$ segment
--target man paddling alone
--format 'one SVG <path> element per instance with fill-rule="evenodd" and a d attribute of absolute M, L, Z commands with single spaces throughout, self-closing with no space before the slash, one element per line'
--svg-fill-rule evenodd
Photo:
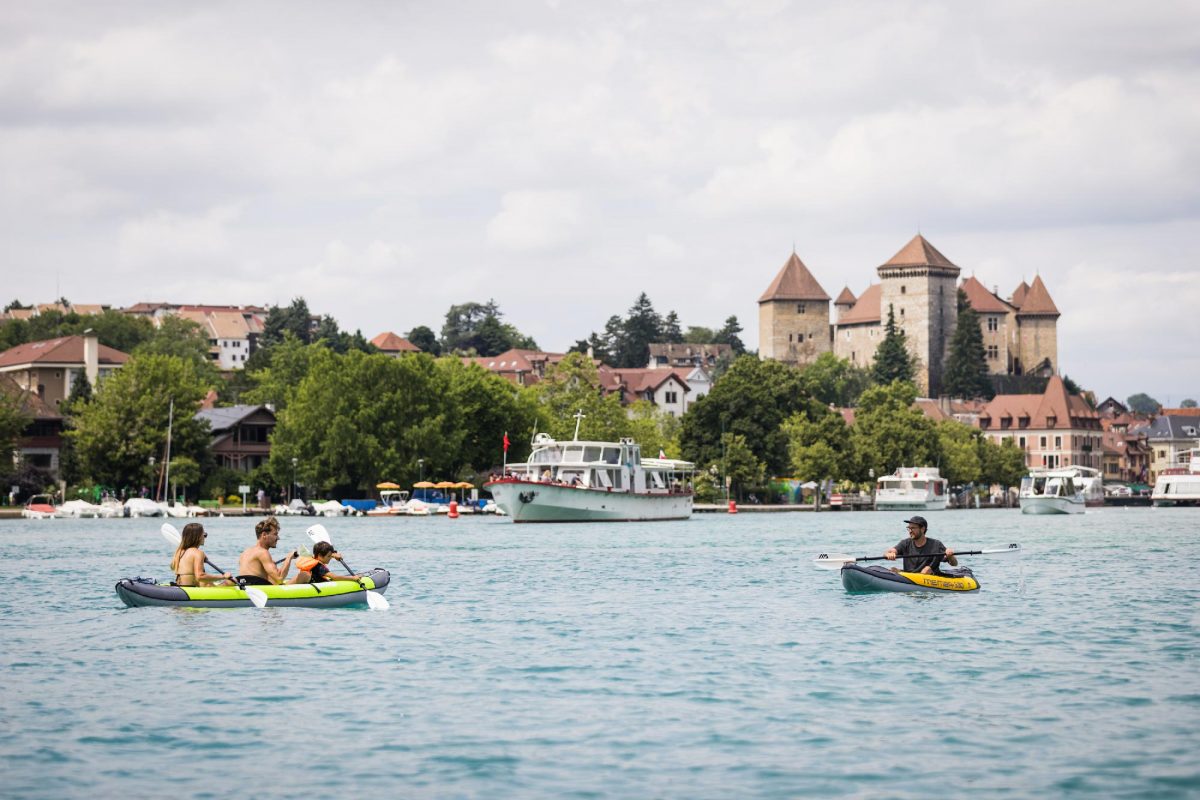
<path fill-rule="evenodd" d="M 944 546 L 940 541 L 926 536 L 928 525 L 924 517 L 915 516 L 907 520 L 908 538 L 886 551 L 883 555 L 889 560 L 894 560 L 898 557 L 904 557 L 903 570 L 892 568 L 893 573 L 902 571 L 913 573 L 936 574 L 943 557 L 950 566 L 957 566 L 958 563 L 953 550 Z"/>
<path fill-rule="evenodd" d="M 239 559 L 239 570 L 238 581 L 248 585 L 275 585 L 282 584 L 286 578 L 296 552 L 289 553 L 283 562 L 281 569 L 277 567 L 271 557 L 270 549 L 278 543 L 280 530 L 278 521 L 273 517 L 268 517 L 258 523 L 255 528 L 257 539 L 255 544 L 243 551 Z"/>

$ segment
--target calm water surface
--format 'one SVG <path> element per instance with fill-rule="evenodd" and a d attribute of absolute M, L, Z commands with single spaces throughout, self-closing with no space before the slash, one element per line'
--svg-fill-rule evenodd
<path fill-rule="evenodd" d="M 874 556 L 904 536 L 903 513 L 698 515 L 686 523 L 519 525 L 495 518 L 355 519 L 325 521 L 352 567 L 391 569 L 390 611 L 125 609 L 112 589 L 119 577 L 167 575 L 170 552 L 154 520 L 0 522 L 0 553 L 11 577 L 0 597 L 3 796 L 13 798 L 285 796 L 341 789 L 404 797 L 604 797 L 985 796 L 1200 797 L 1200 582 L 1194 565 L 1200 510 L 1106 509 L 1076 517 L 1024 517 L 1014 510 L 931 513 L 932 535 L 961 550 L 1022 542 L 1024 554 L 968 558 L 984 588 L 974 595 L 847 595 L 834 572 L 814 570 L 810 560 L 822 550 Z M 253 537 L 251 520 L 209 519 L 209 557 L 228 570 Z M 281 548 L 304 544 L 306 520 L 284 518 Z"/>

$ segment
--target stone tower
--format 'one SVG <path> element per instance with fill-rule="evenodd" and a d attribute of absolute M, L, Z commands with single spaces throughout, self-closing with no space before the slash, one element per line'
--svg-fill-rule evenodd
<path fill-rule="evenodd" d="M 1060 314 L 1040 276 L 1036 276 L 1026 292 L 1022 293 L 1016 315 L 1017 320 L 1014 364 L 1013 369 L 1014 374 L 1035 372 L 1039 374 L 1054 375 L 1057 371 L 1057 320 Z M 1014 304 L 1018 300 L 1014 294 Z"/>
<path fill-rule="evenodd" d="M 957 280 L 961 270 L 918 234 L 894 256 L 877 270 L 881 281 L 880 318 L 886 319 L 889 306 L 894 308 L 897 327 L 906 334 L 909 350 L 917 359 L 916 382 L 922 396 L 936 397 L 940 389 L 944 360 L 957 323 Z"/>
<path fill-rule="evenodd" d="M 793 252 L 766 291 L 759 299 L 760 357 L 801 366 L 811 363 L 819 354 L 831 351 L 830 298 L 797 255 Z"/>

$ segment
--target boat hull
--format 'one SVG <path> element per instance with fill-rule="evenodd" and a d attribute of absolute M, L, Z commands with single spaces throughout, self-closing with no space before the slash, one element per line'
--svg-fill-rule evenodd
<path fill-rule="evenodd" d="M 497 507 L 516 522 L 656 521 L 688 519 L 692 511 L 692 495 L 688 493 L 659 494 L 616 492 L 598 489 L 580 488 L 523 481 L 508 481 L 489 484 L 484 488 L 490 490 Z"/>
<path fill-rule="evenodd" d="M 137 578 L 120 580 L 115 586 L 118 597 L 129 607 L 170 606 L 193 608 L 228 608 L 249 607 L 253 605 L 243 590 L 234 586 L 182 587 L 158 583 L 148 579 Z M 360 584 L 347 581 L 256 587 L 268 595 L 267 607 L 293 607 L 326 608 L 367 604 L 367 588 L 383 593 L 391 580 L 387 570 L 376 568 L 365 575 Z"/>
<path fill-rule="evenodd" d="M 1074 514 L 1084 513 L 1086 506 L 1085 501 L 1081 498 L 1047 497 L 1022 497 L 1019 501 L 1022 514 L 1039 515 Z"/>
<path fill-rule="evenodd" d="M 969 568 L 947 569 L 943 575 L 901 572 L 896 573 L 885 567 L 877 566 L 864 567 L 856 564 L 847 564 L 841 568 L 841 580 L 846 591 L 854 593 L 892 592 L 938 592 L 959 593 L 977 591 L 980 587 Z"/>
<path fill-rule="evenodd" d="M 877 497 L 875 504 L 876 510 L 914 512 L 925 511 L 946 510 L 948 502 L 946 496 L 927 501 L 919 500 L 909 500 L 881 498 Z"/>

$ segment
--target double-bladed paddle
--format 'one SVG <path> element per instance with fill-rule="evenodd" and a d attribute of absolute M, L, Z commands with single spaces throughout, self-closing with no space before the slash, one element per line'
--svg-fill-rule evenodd
<path fill-rule="evenodd" d="M 266 606 L 268 599 L 267 595 L 260 589 L 254 587 L 246 586 L 239 582 L 238 586 L 242 589 L 255 607 L 260 609 Z M 164 538 L 178 548 L 182 538 L 178 530 L 169 523 L 164 523 L 160 530 Z M 205 556 L 205 563 L 221 575 L 228 574 Z"/>
<path fill-rule="evenodd" d="M 834 553 L 836 554 L 821 554 L 814 559 L 814 564 L 817 568 L 829 570 L 839 569 L 847 563 L 888 560 L 887 556 L 861 557 Z M 956 549 L 953 554 L 955 557 L 968 555 L 999 554 L 1020 552 L 1020 545 L 1015 542 L 1003 548 L 972 550 L 961 551 Z M 906 557 L 933 557 L 946 555 L 943 553 L 915 554 Z M 899 555 L 898 560 L 907 556 Z"/>
<path fill-rule="evenodd" d="M 323 525 L 318 523 L 308 528 L 306 532 L 309 537 L 314 543 L 323 542 L 333 547 L 330 535 Z M 368 605 L 371 610 L 387 610 L 391 605 L 382 594 L 373 590 L 367 589 L 366 594 Z M 355 574 L 343 559 L 339 557 L 338 560 L 350 576 Z"/>

